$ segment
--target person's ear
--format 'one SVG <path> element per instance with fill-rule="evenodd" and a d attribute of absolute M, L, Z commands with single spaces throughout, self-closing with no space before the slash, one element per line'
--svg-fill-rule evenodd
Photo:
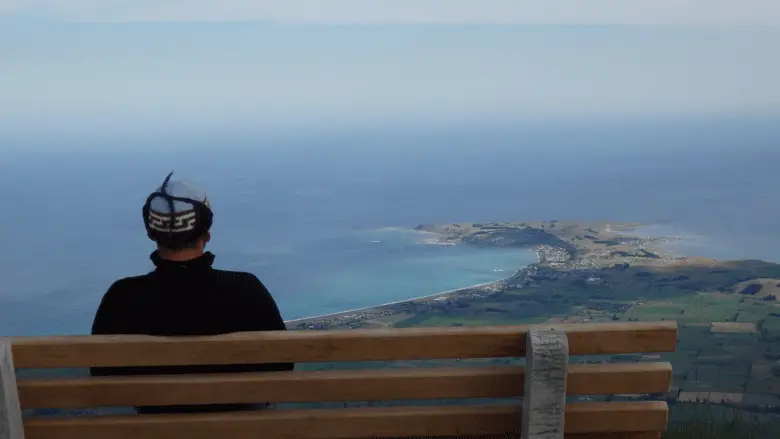
<path fill-rule="evenodd" d="M 204 243 L 205 244 L 209 242 L 211 237 L 209 230 L 202 235 L 202 239 Z"/>

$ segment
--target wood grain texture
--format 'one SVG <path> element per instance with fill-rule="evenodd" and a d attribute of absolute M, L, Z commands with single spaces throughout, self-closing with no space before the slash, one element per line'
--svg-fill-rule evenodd
<path fill-rule="evenodd" d="M 520 366 L 500 366 L 494 367 L 422 368 L 418 369 L 356 370 L 165 376 L 101 377 L 19 380 L 19 394 L 22 408 L 72 408 L 114 406 L 197 404 L 218 403 L 347 401 L 454 398 L 491 398 L 518 397 L 524 394 L 525 367 Z M 567 395 L 660 393 L 668 391 L 672 376 L 672 366 L 668 363 L 570 364 L 568 372 Z"/>
<path fill-rule="evenodd" d="M 0 338 L 0 439 L 24 439 L 24 431 L 22 421 L 22 415 L 17 390 L 17 386 L 10 342 L 6 339 Z"/>
<path fill-rule="evenodd" d="M 526 336 L 530 326 L 501 326 L 495 327 L 409 328 L 330 331 L 282 331 L 233 334 L 209 337 L 158 337 L 125 335 L 107 336 L 23 337 L 11 339 L 16 368 L 50 368 L 104 366 L 146 366 L 216 364 L 249 364 L 254 363 L 401 360 L 454 358 L 525 357 Z M 628 323 L 609 323 L 546 325 L 537 327 L 544 328 L 554 327 L 567 333 L 571 355 L 610 354 L 641 352 L 667 352 L 675 350 L 677 339 L 677 322 L 632 322 Z"/>
<path fill-rule="evenodd" d="M 657 432 L 639 432 L 617 433 L 606 433 L 584 434 L 566 434 L 564 439 L 661 439 L 663 433 L 659 431 Z"/>
<path fill-rule="evenodd" d="M 627 433 L 602 433 L 580 434 L 565 434 L 564 439 L 661 439 L 662 432 L 629 432 Z M 520 439 L 520 434 L 502 434 L 498 435 L 483 435 L 469 436 L 468 439 Z M 430 436 L 428 437 L 418 437 L 414 439 L 465 439 L 461 436 Z M 398 438 L 370 438 L 373 439 L 400 439 Z"/>
<path fill-rule="evenodd" d="M 495 405 L 485 406 L 407 407 L 321 410 L 275 410 L 222 414 L 114 416 L 32 419 L 25 420 L 27 439 L 168 439 L 172 438 L 207 439 L 222 437 L 234 439 L 290 439 L 354 439 L 370 437 L 389 437 L 466 436 L 519 434 L 521 410 L 520 405 Z M 632 432 L 641 431 L 656 432 L 665 430 L 668 414 L 667 404 L 663 402 L 570 403 L 566 408 L 565 430 L 568 434 L 579 433 Z"/>
<path fill-rule="evenodd" d="M 564 439 L 564 415 L 566 403 L 567 369 L 569 358 L 568 353 L 569 349 L 566 335 L 563 331 L 552 329 L 532 329 L 527 339 L 527 352 L 525 382 L 525 396 L 523 404 L 521 439 Z"/>

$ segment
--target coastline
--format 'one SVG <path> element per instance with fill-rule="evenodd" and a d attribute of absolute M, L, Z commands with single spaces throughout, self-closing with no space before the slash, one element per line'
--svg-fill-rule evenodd
<path fill-rule="evenodd" d="M 673 256 L 658 246 L 670 237 L 640 237 L 630 233 L 649 225 L 638 223 L 617 223 L 609 222 L 585 223 L 573 221 L 543 222 L 466 224 L 420 226 L 411 230 L 401 227 L 386 227 L 381 229 L 412 231 L 420 236 L 418 243 L 424 245 L 474 245 L 503 246 L 491 239 L 499 234 L 519 232 L 522 236 L 508 244 L 518 250 L 533 251 L 536 255 L 536 261 L 519 266 L 508 276 L 495 280 L 406 299 L 332 313 L 293 319 L 284 321 L 300 329 L 322 329 L 335 326 L 351 325 L 361 321 L 375 320 L 406 312 L 417 305 L 431 306 L 433 301 L 441 301 L 449 296 L 453 301 L 469 293 L 480 295 L 491 294 L 500 290 L 531 272 L 562 269 L 589 270 L 594 268 L 592 256 L 612 248 L 603 241 L 622 237 L 636 239 L 640 242 L 624 243 L 614 249 L 643 249 L 652 251 L 663 264 L 674 264 L 685 261 L 686 257 Z M 579 235 L 585 236 L 587 244 L 581 241 L 576 244 L 567 240 L 583 239 Z M 547 241 L 550 237 L 567 239 L 554 242 Z M 529 230 L 540 235 L 522 235 Z M 629 255 L 634 258 L 638 257 L 645 259 L 643 255 Z M 485 241 L 469 239 L 478 236 Z M 490 231 L 485 240 L 484 230 Z M 556 224 L 563 227 L 555 230 Z M 588 232 L 599 237 L 589 236 Z"/>
<path fill-rule="evenodd" d="M 422 296 L 375 305 L 333 313 L 290 320 L 286 320 L 285 323 L 297 323 L 319 319 L 330 318 L 334 318 L 349 314 L 369 311 L 389 306 L 412 302 L 419 300 L 430 299 L 451 294 L 455 294 L 464 292 L 468 290 L 496 286 L 501 283 L 506 282 L 516 275 L 517 271 L 513 275 L 494 281 L 468 286 Z M 529 264 L 529 266 L 534 264 Z M 518 271 L 522 269 L 521 267 Z"/>
<path fill-rule="evenodd" d="M 289 320 L 285 320 L 285 323 L 299 323 L 320 319 L 331 318 L 335 318 L 350 314 L 364 312 L 390 306 L 413 302 L 418 300 L 433 299 L 453 294 L 458 294 L 470 290 L 497 286 L 512 279 L 519 274 L 522 270 L 535 265 L 541 263 L 541 257 L 540 252 L 535 249 L 524 248 L 519 250 L 533 250 L 537 257 L 537 261 L 519 267 L 510 275 L 497 280 L 448 290 L 425 295 L 408 299 L 399 300 L 365 307 L 320 315 Z M 435 243 L 421 242 L 421 244 L 432 245 L 442 245 Z M 448 245 L 458 245 L 456 244 L 445 244 Z"/>

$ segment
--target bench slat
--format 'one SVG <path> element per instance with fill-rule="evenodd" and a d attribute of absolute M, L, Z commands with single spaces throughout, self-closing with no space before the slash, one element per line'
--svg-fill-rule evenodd
<path fill-rule="evenodd" d="M 218 437 L 229 437 L 233 439 L 269 439 L 294 437 L 304 439 L 352 439 L 365 438 L 368 431 L 374 437 L 468 436 L 513 433 L 519 433 L 520 405 L 487 406 L 370 408 L 325 410 L 272 410 L 256 412 L 221 414 L 123 416 L 111 416 L 35 419 L 25 421 L 25 435 L 27 439 L 136 439 L 168 439 L 174 437 L 193 439 L 212 439 Z M 589 433 L 647 431 L 653 432 L 665 430 L 668 416 L 668 408 L 665 402 L 640 402 L 577 403 L 567 405 L 565 427 L 567 433 Z"/>
<path fill-rule="evenodd" d="M 284 362 L 380 361 L 425 359 L 518 357 L 525 356 L 526 338 L 529 326 L 414 328 L 329 331 L 282 331 L 232 334 L 208 337 L 158 337 L 125 335 L 113 336 L 22 337 L 11 339 L 16 368 L 56 368 L 102 366 L 148 366 L 269 363 Z M 677 323 L 663 322 L 648 322 L 541 325 L 536 327 L 564 329 L 568 337 L 571 355 L 608 354 L 675 351 L 677 339 Z"/>
<path fill-rule="evenodd" d="M 276 372 L 236 374 L 118 377 L 19 380 L 20 401 L 23 408 L 65 408 L 223 403 L 346 401 L 365 401 L 450 398 L 497 398 L 523 396 L 525 367 L 513 366 L 473 367 L 301 372 Z M 574 395 L 662 393 L 668 391 L 672 377 L 672 367 L 669 363 L 576 364 L 569 367 L 567 394 Z"/>
<path fill-rule="evenodd" d="M 584 434 L 570 434 L 565 435 L 565 439 L 661 439 L 662 433 L 660 432 L 631 432 L 629 433 L 606 433 Z"/>
<path fill-rule="evenodd" d="M 564 434 L 565 439 L 661 439 L 662 432 L 628 432 L 626 433 L 597 433 L 575 434 Z M 502 434 L 498 435 L 489 435 L 469 436 L 468 439 L 520 439 L 520 434 Z M 464 439 L 464 437 L 452 436 L 436 436 L 432 437 L 419 437 L 414 439 Z M 397 439 L 399 438 L 373 438 L 364 439 Z"/>

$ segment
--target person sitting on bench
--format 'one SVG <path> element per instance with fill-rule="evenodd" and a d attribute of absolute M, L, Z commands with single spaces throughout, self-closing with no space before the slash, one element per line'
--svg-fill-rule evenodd
<path fill-rule="evenodd" d="M 92 334 L 133 334 L 159 336 L 205 336 L 248 331 L 270 331 L 287 330 L 274 299 L 260 280 L 252 273 L 222 270 L 211 268 L 216 256 L 204 250 L 209 241 L 213 215 L 207 195 L 191 183 L 183 181 L 170 181 L 171 172 L 157 190 L 150 195 L 142 209 L 143 218 L 148 237 L 157 244 L 157 248 L 150 257 L 156 269 L 146 274 L 121 279 L 113 283 L 103 297 L 96 313 L 92 327 Z M 89 370 L 92 376 L 122 375 L 195 374 L 293 370 L 294 363 L 274 364 L 196 365 L 186 366 L 122 367 L 94 367 Z M 140 414 L 252 410 L 268 407 L 267 403 L 175 406 L 135 407 Z"/>

